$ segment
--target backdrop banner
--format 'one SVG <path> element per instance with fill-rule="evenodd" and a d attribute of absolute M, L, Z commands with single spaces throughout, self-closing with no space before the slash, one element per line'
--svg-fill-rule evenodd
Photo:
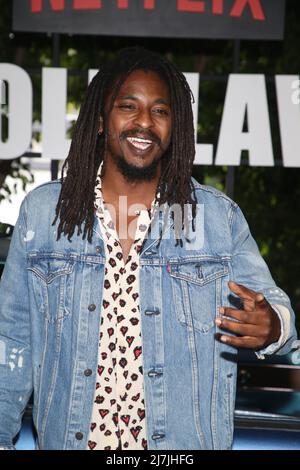
<path fill-rule="evenodd" d="M 203 117 L 202 107 L 205 106 L 205 99 L 200 106 L 199 99 L 201 92 L 201 74 L 188 72 L 185 75 L 195 99 L 192 105 L 194 121 L 196 151 L 195 164 L 204 165 L 223 165 L 236 166 L 240 165 L 243 152 L 247 152 L 250 166 L 275 166 L 275 152 L 278 156 L 278 139 L 281 143 L 282 166 L 287 167 L 300 167 L 300 75 L 275 75 L 274 80 L 278 114 L 269 108 L 269 98 L 270 87 L 266 85 L 271 78 L 261 74 L 230 74 L 228 78 L 221 121 L 214 124 L 220 133 L 214 142 L 198 142 L 198 136 L 201 141 L 203 137 L 196 132 Z M 27 71 L 14 64 L 0 63 L 0 81 L 2 112 L 0 116 L 0 159 L 13 159 L 30 152 L 41 152 L 43 159 L 64 160 L 68 154 L 71 142 L 68 133 L 77 118 L 77 111 L 73 110 L 72 116 L 67 112 L 68 92 L 68 69 L 61 67 L 46 67 L 42 69 L 42 87 L 40 99 L 42 103 L 41 121 L 33 121 L 33 83 Z M 88 74 L 88 84 L 97 73 L 97 69 L 89 69 Z"/>
<path fill-rule="evenodd" d="M 233 39 L 244 39 L 277 40 L 283 39 L 284 32 L 285 0 L 14 0 L 13 28 L 17 31 L 82 34 L 130 36 L 141 37 Z"/>

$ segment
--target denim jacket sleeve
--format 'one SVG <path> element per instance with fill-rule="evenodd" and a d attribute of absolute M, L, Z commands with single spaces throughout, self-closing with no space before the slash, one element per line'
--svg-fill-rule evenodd
<path fill-rule="evenodd" d="M 26 257 L 26 212 L 27 198 L 25 198 L 21 206 L 19 216 L 15 226 L 6 263 L 0 283 L 0 447 L 13 448 L 13 439 L 20 430 L 23 412 L 32 392 L 32 372 L 30 338 L 29 300 L 27 280 Z"/>
<path fill-rule="evenodd" d="M 289 332 L 285 332 L 287 338 L 284 344 L 277 349 L 268 348 L 260 352 L 264 354 L 276 353 L 277 354 L 286 354 L 293 348 L 293 344 L 297 337 L 295 326 L 295 316 L 289 298 L 283 290 L 276 286 L 268 268 L 260 253 L 257 245 L 250 232 L 248 224 L 240 208 L 236 204 L 232 211 L 231 218 L 232 236 L 233 246 L 232 250 L 233 256 L 232 260 L 233 276 L 232 280 L 253 290 L 263 293 L 268 302 L 274 305 L 278 304 L 287 308 L 290 314 L 290 328 Z"/>

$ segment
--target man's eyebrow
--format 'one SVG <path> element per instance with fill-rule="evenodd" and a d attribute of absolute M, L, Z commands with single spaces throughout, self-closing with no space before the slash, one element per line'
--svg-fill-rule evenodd
<path fill-rule="evenodd" d="M 162 98 L 160 98 L 156 100 L 155 103 L 158 104 L 164 104 L 168 106 L 170 106 L 170 102 L 169 102 L 166 100 Z"/>
<path fill-rule="evenodd" d="M 137 100 L 137 97 L 136 97 L 132 95 L 125 95 L 121 96 L 118 96 L 117 99 L 122 100 L 122 99 L 127 100 L 125 99 L 132 100 Z"/>
<path fill-rule="evenodd" d="M 137 101 L 138 99 L 139 98 L 133 95 L 122 95 L 124 96 L 119 96 L 115 99 L 120 100 L 132 100 Z M 163 104 L 169 106 L 170 106 L 170 103 L 166 100 L 162 98 L 157 98 L 159 99 L 155 100 L 155 104 Z"/>

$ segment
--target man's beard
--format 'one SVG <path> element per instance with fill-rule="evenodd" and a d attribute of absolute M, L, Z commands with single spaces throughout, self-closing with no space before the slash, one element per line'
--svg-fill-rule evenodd
<path fill-rule="evenodd" d="M 151 181 L 156 177 L 157 173 L 157 168 L 161 160 L 161 158 L 156 159 L 151 162 L 147 167 L 138 167 L 134 165 L 128 163 L 123 156 L 112 156 L 116 164 L 118 169 L 125 179 L 130 182 L 134 182 L 139 181 L 139 182 L 146 181 Z"/>

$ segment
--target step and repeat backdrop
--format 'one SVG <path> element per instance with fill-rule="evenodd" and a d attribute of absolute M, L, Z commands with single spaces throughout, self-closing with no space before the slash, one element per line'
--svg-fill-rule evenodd
<path fill-rule="evenodd" d="M 14 16 L 13 25 L 14 31 L 128 36 L 145 37 L 268 40 L 282 40 L 284 36 L 285 0 L 92 0 L 13 0 Z M 216 143 L 197 143 L 197 136 L 195 132 L 196 150 L 195 164 L 216 165 L 240 165 L 242 151 L 248 151 L 250 166 L 275 166 L 273 134 L 271 126 L 267 78 L 262 74 L 232 74 L 228 77 L 218 138 Z M 32 120 L 33 98 L 33 87 L 31 78 L 27 72 L 14 64 L 0 63 L 1 119 L 5 117 L 10 125 L 8 135 L 0 138 L 0 159 L 13 159 L 26 153 L 31 146 L 33 127 Z M 68 86 L 68 70 L 64 68 L 42 68 L 41 159 L 63 159 L 67 156 L 70 144 L 66 131 L 66 121 Z M 299 149 L 300 145 L 300 80 L 298 75 L 274 75 L 277 106 L 277 121 L 282 153 L 282 164 L 286 167 L 300 167 Z M 185 73 L 195 98 L 193 107 L 195 130 L 201 121 L 201 109 L 199 110 L 199 93 L 201 89 L 201 76 L 196 73 Z M 97 71 L 89 69 L 87 85 Z M 248 124 L 245 129 L 245 116 Z"/>

